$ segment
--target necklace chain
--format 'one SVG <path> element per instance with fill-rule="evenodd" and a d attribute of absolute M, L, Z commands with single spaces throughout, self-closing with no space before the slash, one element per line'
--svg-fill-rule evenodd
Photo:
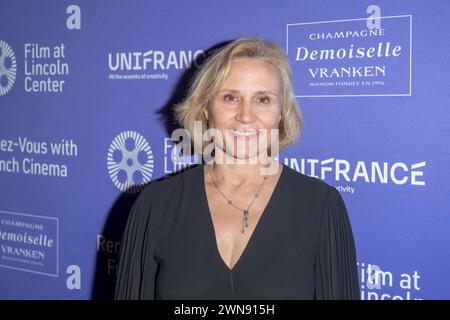
<path fill-rule="evenodd" d="M 232 200 L 225 195 L 220 189 L 217 183 L 216 183 L 212 173 L 212 167 L 211 165 L 209 172 L 215 188 L 222 196 L 226 201 L 228 204 L 239 210 L 243 212 L 243 223 L 241 231 L 241 233 L 244 233 L 246 228 L 248 227 L 248 216 L 250 207 L 252 206 L 255 200 L 259 197 L 259 193 L 269 176 L 265 175 L 264 174 L 263 181 L 254 196 L 252 200 L 246 209 L 238 207 L 238 206 L 234 204 Z"/>

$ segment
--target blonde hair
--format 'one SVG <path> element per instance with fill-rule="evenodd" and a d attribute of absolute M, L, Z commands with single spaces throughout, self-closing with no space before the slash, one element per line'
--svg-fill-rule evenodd
<path fill-rule="evenodd" d="M 205 147 L 205 142 L 195 140 L 203 138 L 194 136 L 194 121 L 202 121 L 202 137 L 205 130 L 208 129 L 208 122 L 202 111 L 211 103 L 214 96 L 228 75 L 231 63 L 234 59 L 241 58 L 253 58 L 262 60 L 274 66 L 278 71 L 281 77 L 283 92 L 283 105 L 281 109 L 281 117 L 279 125 L 279 152 L 299 138 L 301 130 L 303 126 L 303 118 L 294 96 L 292 88 L 292 71 L 290 67 L 288 56 L 279 46 L 271 42 L 255 38 L 241 38 L 232 42 L 221 48 L 207 59 L 197 72 L 189 87 L 188 94 L 184 101 L 175 106 L 174 114 L 177 121 L 188 131 L 195 145 Z"/>

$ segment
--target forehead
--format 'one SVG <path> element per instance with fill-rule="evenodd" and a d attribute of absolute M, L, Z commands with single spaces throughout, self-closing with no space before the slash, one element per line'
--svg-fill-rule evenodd
<path fill-rule="evenodd" d="M 234 87 L 240 86 L 244 86 L 247 88 L 253 88 L 259 90 L 268 90 L 277 91 L 281 90 L 281 80 L 278 69 L 271 64 L 260 59 L 254 58 L 237 58 L 231 62 L 228 74 L 221 86 L 222 88 L 231 86 L 234 89 L 240 89 Z"/>

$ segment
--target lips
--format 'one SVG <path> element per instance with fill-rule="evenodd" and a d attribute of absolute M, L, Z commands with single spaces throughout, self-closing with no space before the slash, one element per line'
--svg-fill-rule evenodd
<path fill-rule="evenodd" d="M 231 129 L 229 130 L 232 135 L 238 137 L 251 137 L 256 136 L 259 134 L 259 130 L 255 129 Z"/>

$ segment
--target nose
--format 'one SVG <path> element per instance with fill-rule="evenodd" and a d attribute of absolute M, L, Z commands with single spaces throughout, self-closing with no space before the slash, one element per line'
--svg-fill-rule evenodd
<path fill-rule="evenodd" d="M 251 104 L 251 103 L 243 101 L 239 106 L 239 110 L 236 115 L 236 121 L 238 121 L 244 123 L 251 123 L 255 121 L 256 120 L 256 116 L 254 110 L 254 109 Z"/>

